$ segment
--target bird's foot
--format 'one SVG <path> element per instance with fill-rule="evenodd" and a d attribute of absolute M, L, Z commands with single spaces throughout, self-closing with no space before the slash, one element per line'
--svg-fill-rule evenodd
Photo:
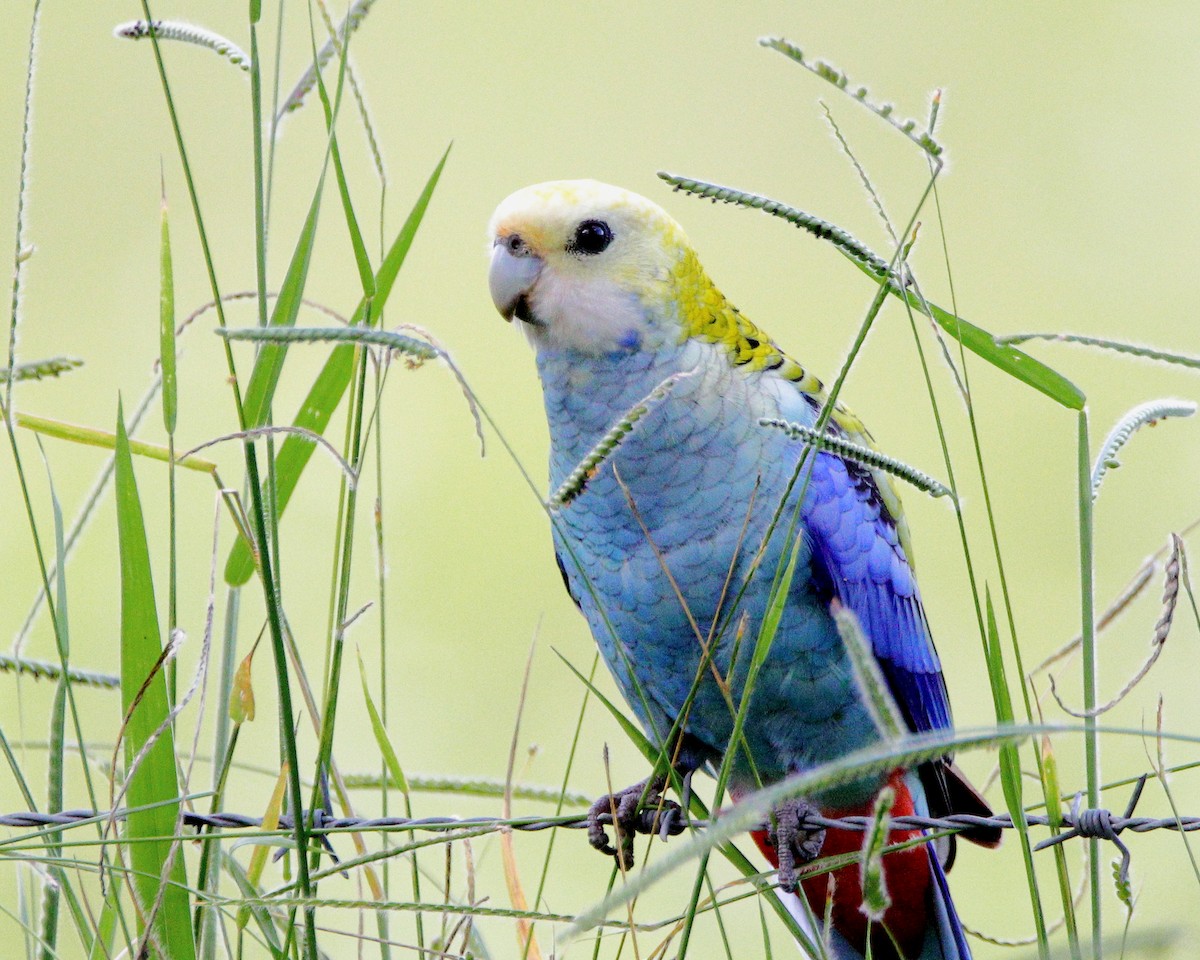
<path fill-rule="evenodd" d="M 794 798 L 781 804 L 772 811 L 766 838 L 774 846 L 778 862 L 778 881 L 780 888 L 789 893 L 796 892 L 799 880 L 797 867 L 815 860 L 820 854 L 825 838 L 825 829 L 808 823 L 809 816 L 820 812 L 816 806 L 804 798 Z"/>
<path fill-rule="evenodd" d="M 596 849 L 615 858 L 622 869 L 629 870 L 634 866 L 633 844 L 636 834 L 658 834 L 665 840 L 667 836 L 679 834 L 684 828 L 681 808 L 676 802 L 663 796 L 666 778 L 659 777 L 640 782 L 615 793 L 601 797 L 590 806 L 587 818 L 589 843 Z M 609 822 L 613 825 L 617 846 L 610 843 L 605 827 Z"/>

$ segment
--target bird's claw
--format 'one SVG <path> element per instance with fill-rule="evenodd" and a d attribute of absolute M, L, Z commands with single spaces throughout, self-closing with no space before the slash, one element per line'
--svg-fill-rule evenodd
<path fill-rule="evenodd" d="M 636 834 L 652 835 L 657 833 L 665 840 L 667 836 L 681 833 L 684 827 L 681 808 L 676 802 L 664 797 L 665 777 L 640 782 L 615 793 L 601 797 L 589 808 L 587 819 L 588 842 L 597 850 L 616 859 L 621 869 L 628 870 L 634 866 L 633 844 Z M 612 823 L 616 837 L 616 846 L 610 842 L 605 826 Z"/>
<path fill-rule="evenodd" d="M 820 813 L 817 807 L 804 798 L 794 798 L 781 804 L 773 810 L 767 830 L 767 839 L 774 846 L 778 862 L 778 884 L 786 892 L 795 893 L 799 880 L 797 866 L 811 862 L 819 856 L 825 839 L 825 828 L 807 824 L 808 816 Z"/>

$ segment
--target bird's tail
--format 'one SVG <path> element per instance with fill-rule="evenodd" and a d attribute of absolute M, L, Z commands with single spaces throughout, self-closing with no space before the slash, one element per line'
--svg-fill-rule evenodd
<path fill-rule="evenodd" d="M 800 890 L 795 894 L 779 894 L 814 942 L 820 939 L 830 960 L 862 960 L 869 937 L 874 960 L 971 960 L 971 953 L 950 896 L 946 876 L 933 844 L 921 844 L 884 855 L 881 866 L 891 903 L 881 920 L 871 923 L 864 912 L 860 863 L 858 859 L 834 870 L 804 876 L 801 868 Z M 917 775 L 896 770 L 888 780 L 896 794 L 892 815 L 927 814 L 924 792 Z M 859 853 L 864 835 L 858 831 L 827 830 L 820 858 Z M 777 854 L 764 829 L 751 835 L 771 864 L 778 867 Z M 828 817 L 871 816 L 873 801 L 851 808 L 823 811 Z M 889 844 L 903 843 L 920 836 L 921 830 L 891 830 Z"/>

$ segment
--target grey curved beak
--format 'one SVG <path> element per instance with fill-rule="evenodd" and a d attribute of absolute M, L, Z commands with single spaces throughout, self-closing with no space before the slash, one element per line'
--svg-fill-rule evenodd
<path fill-rule="evenodd" d="M 489 289 L 496 308 L 505 319 L 511 321 L 514 315 L 523 320 L 521 314 L 529 312 L 527 307 L 519 309 L 525 296 L 535 284 L 544 262 L 529 252 L 527 247 L 511 243 L 509 238 L 498 238 L 495 242 L 489 272 Z"/>

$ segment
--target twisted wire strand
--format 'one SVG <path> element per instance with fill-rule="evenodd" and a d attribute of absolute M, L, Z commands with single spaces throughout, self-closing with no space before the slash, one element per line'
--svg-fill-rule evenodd
<path fill-rule="evenodd" d="M 1076 837 L 1110 840 L 1122 855 L 1117 874 L 1127 884 L 1132 855 L 1119 836 L 1125 829 L 1139 834 L 1161 829 L 1185 833 L 1200 830 L 1200 816 L 1156 818 L 1132 815 L 1145 783 L 1145 776 L 1137 784 L 1123 816 L 1104 808 L 1082 809 L 1082 795 L 1077 795 L 1069 811 L 1060 813 L 1055 820 L 1044 814 L 1025 814 L 1026 827 L 1056 826 L 1059 831 L 1035 845 L 1035 852 Z M 337 817 L 320 808 L 306 812 L 309 833 L 317 837 L 335 864 L 339 862 L 328 837 L 335 831 L 485 831 L 502 829 L 535 832 L 557 828 L 585 829 L 592 825 L 588 816 L 545 818 L 455 817 Z M 1002 813 L 988 817 L 957 813 L 941 817 L 906 815 L 890 817 L 887 830 L 920 830 L 940 834 L 980 828 L 1012 829 L 1014 824 L 1010 814 Z M 690 829 L 703 829 L 709 821 L 686 819 L 676 805 L 665 809 L 647 808 L 622 821 L 621 828 L 645 835 L 658 835 L 664 840 Z M 19 812 L 0 815 L 0 827 L 49 828 L 67 827 L 102 818 L 108 820 L 111 813 L 80 809 L 57 813 Z M 262 818 L 238 813 L 184 811 L 183 825 L 210 830 L 262 828 Z M 825 817 L 813 811 L 806 811 L 800 829 L 836 829 L 864 832 L 874 829 L 873 816 Z M 294 829 L 293 817 L 283 813 L 274 832 L 287 833 Z M 613 816 L 602 812 L 596 819 L 605 826 L 612 826 Z M 111 819 L 122 819 L 127 811 L 118 809 Z"/>
<path fill-rule="evenodd" d="M 671 801 L 665 808 L 649 807 L 634 812 L 633 817 L 616 817 L 609 813 L 548 818 L 452 817 L 337 817 L 323 807 L 303 812 L 309 831 L 337 866 L 341 863 L 331 843 L 331 833 L 342 830 L 367 831 L 443 831 L 449 833 L 447 841 L 494 830 L 516 830 L 532 832 L 558 828 L 576 829 L 593 828 L 598 823 L 612 827 L 615 819 L 619 821 L 618 832 L 660 836 L 663 841 L 690 828 L 702 828 L 712 821 L 686 819 L 682 808 Z M 1054 827 L 1055 833 L 1035 845 L 1035 852 L 1076 837 L 1108 840 L 1120 852 L 1120 862 L 1113 865 L 1119 885 L 1128 888 L 1132 853 L 1119 836 L 1125 829 L 1139 834 L 1162 828 L 1184 833 L 1200 829 L 1200 816 L 1158 818 L 1133 815 L 1149 775 L 1143 775 L 1136 783 L 1123 815 L 1116 815 L 1106 808 L 1083 809 L 1083 793 L 1076 794 L 1069 810 L 1052 818 L 1045 814 L 1024 814 L 1025 826 Z M 989 816 L 955 814 L 939 817 L 908 815 L 888 817 L 886 830 L 922 830 L 928 837 L 975 828 L 1011 829 L 1014 825 L 1011 815 L 1002 813 Z M 109 821 L 124 818 L 128 809 L 105 812 L 73 810 L 56 813 L 22 812 L 0 815 L 0 826 L 32 828 L 38 830 L 63 828 L 98 819 Z M 238 813 L 184 811 L 183 824 L 202 830 L 261 828 L 262 818 Z M 811 807 L 802 812 L 797 828 L 802 831 L 837 829 L 865 832 L 878 828 L 874 816 L 824 817 Z M 286 833 L 295 829 L 292 815 L 282 814 L 274 831 Z"/>
<path fill-rule="evenodd" d="M 521 818 L 432 816 L 423 818 L 391 817 L 336 817 L 319 810 L 307 814 L 313 832 L 390 830 L 403 831 L 493 828 L 532 832 L 558 828 L 585 829 L 589 818 Z M 1074 837 L 1110 839 L 1125 830 L 1142 833 L 1163 829 L 1185 832 L 1200 830 L 1200 816 L 1169 817 L 1121 816 L 1105 809 L 1063 812 L 1056 822 L 1065 831 L 1039 844 L 1039 848 Z M 1014 825 L 1008 813 L 987 817 L 965 814 L 938 817 L 911 815 L 890 817 L 889 830 L 920 830 L 952 832 L 984 827 L 1011 829 Z M 71 810 L 59 813 L 21 812 L 0 815 L 0 826 L 22 828 L 70 826 L 108 816 L 107 811 Z M 185 825 L 197 828 L 222 829 L 250 829 L 262 827 L 262 818 L 238 813 L 186 811 L 182 816 Z M 809 813 L 805 826 L 865 832 L 874 824 L 871 817 L 857 816 L 831 818 Z M 657 810 L 642 811 L 634 825 L 638 832 L 659 833 L 664 819 Z M 702 829 L 709 823 L 679 817 L 667 819 L 668 834 L 675 835 L 687 829 Z M 1051 818 L 1042 814 L 1026 814 L 1025 825 L 1032 827 L 1051 826 Z M 290 815 L 279 816 L 277 832 L 286 832 L 294 827 Z M 611 814 L 601 814 L 600 823 L 611 825 Z M 118 811 L 116 819 L 122 819 L 125 811 Z"/>

